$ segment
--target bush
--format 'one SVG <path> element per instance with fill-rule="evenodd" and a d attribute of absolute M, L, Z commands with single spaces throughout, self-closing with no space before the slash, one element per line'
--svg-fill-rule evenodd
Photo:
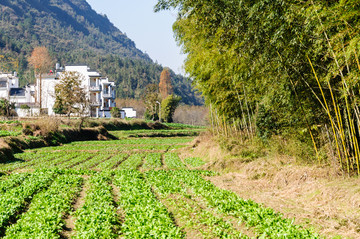
<path fill-rule="evenodd" d="M 119 108 L 115 107 L 113 107 L 110 111 L 111 117 L 116 118 L 121 118 L 121 113 Z"/>

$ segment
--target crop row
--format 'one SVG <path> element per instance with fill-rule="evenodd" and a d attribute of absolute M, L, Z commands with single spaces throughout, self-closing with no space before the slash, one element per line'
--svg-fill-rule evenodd
<path fill-rule="evenodd" d="M 74 169 L 89 169 L 97 165 L 102 162 L 106 161 L 107 159 L 111 157 L 111 155 L 104 153 L 106 154 L 98 154 L 93 157 L 92 158 L 81 163 L 75 166 Z"/>
<path fill-rule="evenodd" d="M 175 153 L 166 153 L 164 156 L 164 161 L 168 169 L 182 169 L 187 167 L 182 163 L 182 162 L 178 155 Z"/>
<path fill-rule="evenodd" d="M 56 158 L 56 154 L 52 153 L 51 155 L 50 153 L 42 155 L 41 156 L 35 153 L 32 152 L 30 153 L 16 154 L 16 160 L 5 164 L 0 165 L 0 170 L 5 171 L 12 171 L 16 169 L 30 166 L 35 165 L 35 164 L 54 159 L 55 156 Z"/>
<path fill-rule="evenodd" d="M 21 216 L 17 222 L 7 229 L 5 238 L 8 239 L 49 238 L 60 238 L 59 232 L 61 232 L 63 223 L 63 215 L 69 212 L 71 208 L 71 204 L 75 196 L 77 195 L 81 188 L 82 181 L 82 177 L 74 175 L 59 175 L 47 190 L 35 195 L 27 212 Z"/>
<path fill-rule="evenodd" d="M 0 194 L 2 194 L 6 192 L 8 190 L 21 184 L 24 180 L 30 174 L 24 173 L 20 174 L 14 173 L 6 177 L 5 176 L 1 178 L 0 185 Z"/>
<path fill-rule="evenodd" d="M 150 153 L 146 155 L 145 162 L 142 168 L 146 169 L 150 169 L 161 168 L 162 164 L 161 160 L 162 158 L 162 154 L 160 153 Z"/>
<path fill-rule="evenodd" d="M 64 154 L 59 154 L 55 153 L 55 159 L 49 161 L 45 161 L 39 162 L 30 167 L 36 169 L 49 168 L 53 168 L 60 164 L 70 160 L 78 156 L 80 154 L 76 153 L 69 153 L 65 152 Z"/>
<path fill-rule="evenodd" d="M 125 220 L 123 223 L 121 228 L 122 234 L 125 238 L 183 238 L 184 236 L 179 227 L 176 227 L 172 219 L 164 205 L 159 202 L 151 190 L 151 186 L 142 179 L 142 175 L 140 172 L 133 170 L 122 170 L 120 171 L 116 171 L 113 181 L 114 185 L 118 187 L 119 192 L 118 197 L 119 201 L 119 205 L 125 212 Z"/>
<path fill-rule="evenodd" d="M 129 158 L 119 165 L 118 169 L 137 169 L 141 166 L 143 159 L 144 155 L 142 154 L 133 154 L 129 156 Z"/>
<path fill-rule="evenodd" d="M 75 212 L 76 221 L 75 222 L 75 228 L 76 234 L 74 238 L 116 238 L 117 225 L 119 224 L 113 199 L 112 188 L 109 184 L 111 176 L 103 173 L 99 173 L 91 177 L 86 185 L 88 188 L 86 192 L 85 202 L 83 206 Z"/>
<path fill-rule="evenodd" d="M 9 190 L 4 193 L 0 195 L 0 230 L 4 230 L 4 228 L 17 213 L 24 207 L 26 203 L 32 196 L 34 194 L 38 191 L 46 187 L 50 184 L 52 180 L 55 176 L 55 172 L 49 171 L 39 171 L 29 175 L 29 176 L 25 178 L 23 182 L 19 186 Z"/>
<path fill-rule="evenodd" d="M 274 212 L 272 209 L 263 207 L 250 200 L 243 200 L 234 193 L 230 191 L 220 189 L 210 182 L 203 179 L 198 173 L 187 170 L 181 170 L 170 173 L 173 180 L 185 185 L 197 196 L 203 198 L 206 204 L 210 207 L 221 213 L 241 219 L 247 226 L 256 228 L 255 229 L 259 237 L 282 238 L 318 238 L 318 235 L 312 233 L 308 229 L 304 229 L 299 226 L 293 224 L 293 220 L 285 219 L 279 214 Z"/>
<path fill-rule="evenodd" d="M 77 165 L 89 159 L 94 155 L 86 152 L 82 152 L 81 154 L 75 154 L 75 157 L 68 161 L 63 162 L 56 166 L 58 168 L 63 169 L 67 169 Z"/>
<path fill-rule="evenodd" d="M 122 154 L 118 154 L 103 162 L 96 166 L 96 169 L 101 170 L 109 170 L 115 167 L 126 159 L 128 156 L 127 154 L 121 153 Z"/>
<path fill-rule="evenodd" d="M 235 228 L 233 227 L 232 223 L 223 219 L 223 215 L 218 215 L 214 214 L 212 209 L 204 208 L 201 201 L 196 200 L 187 187 L 172 177 L 172 173 L 162 170 L 157 171 L 150 171 L 146 173 L 146 180 L 153 186 L 155 191 L 172 212 L 182 226 L 188 230 L 195 231 L 200 235 L 196 235 L 198 238 L 247 238 L 247 236 L 243 234 Z"/>

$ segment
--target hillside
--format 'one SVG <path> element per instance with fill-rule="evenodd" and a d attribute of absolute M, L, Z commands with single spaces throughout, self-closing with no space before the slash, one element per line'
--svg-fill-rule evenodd
<path fill-rule="evenodd" d="M 2 0 L 0 4 L 0 37 L 1 59 L 0 68 L 5 71 L 19 71 L 22 84 L 34 81 L 33 74 L 29 69 L 26 59 L 34 47 L 39 45 L 48 47 L 55 61 L 64 64 L 86 63 L 93 68 L 95 68 L 116 81 L 118 88 L 118 97 L 139 98 L 147 84 L 158 82 L 163 66 L 154 63 L 148 55 L 136 48 L 135 43 L 111 23 L 105 15 L 97 14 L 85 0 Z M 182 96 L 184 104 L 198 104 L 202 101 L 193 95 L 190 84 L 185 77 L 173 74 L 173 82 L 176 93 Z"/>

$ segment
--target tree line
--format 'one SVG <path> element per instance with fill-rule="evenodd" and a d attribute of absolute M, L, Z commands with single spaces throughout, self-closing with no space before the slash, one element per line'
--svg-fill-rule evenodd
<path fill-rule="evenodd" d="M 211 123 L 226 135 L 232 130 L 243 132 L 243 137 L 251 138 L 255 135 L 265 141 L 275 135 L 286 137 L 295 137 L 313 146 L 314 154 L 319 161 L 326 160 L 326 156 L 322 156 L 325 145 L 330 145 L 339 164 L 344 171 L 360 173 L 359 161 L 360 157 L 359 141 L 360 137 L 359 85 L 360 23 L 360 2 L 355 0 L 328 1 L 312 0 L 308 1 L 286 0 L 219 0 L 215 1 L 195 0 L 159 0 L 154 11 L 173 9 L 178 10 L 178 16 L 173 28 L 177 41 L 188 56 L 185 62 L 185 69 L 198 89 L 202 92 L 211 111 Z"/>

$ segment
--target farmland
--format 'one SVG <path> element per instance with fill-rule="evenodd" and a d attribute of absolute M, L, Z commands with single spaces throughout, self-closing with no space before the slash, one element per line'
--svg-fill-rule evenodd
<path fill-rule="evenodd" d="M 144 134 L 156 134 L 150 131 L 148 132 L 141 131 L 142 137 L 131 137 L 128 132 L 113 132 L 123 136 L 119 140 L 75 142 L 61 146 L 32 149 L 15 155 L 16 159 L 0 165 L 0 237 L 9 238 L 218 238 L 248 238 L 257 237 L 280 238 L 318 238 L 319 236 L 310 230 L 294 224 L 292 219 L 288 219 L 272 210 L 249 200 L 244 200 L 231 191 L 220 189 L 206 179 L 217 173 L 200 169 L 205 163 L 201 158 L 195 157 L 182 158 L 178 150 L 191 150 L 191 142 L 194 138 L 189 136 L 173 137 L 166 132 L 164 137 L 145 137 Z"/>

